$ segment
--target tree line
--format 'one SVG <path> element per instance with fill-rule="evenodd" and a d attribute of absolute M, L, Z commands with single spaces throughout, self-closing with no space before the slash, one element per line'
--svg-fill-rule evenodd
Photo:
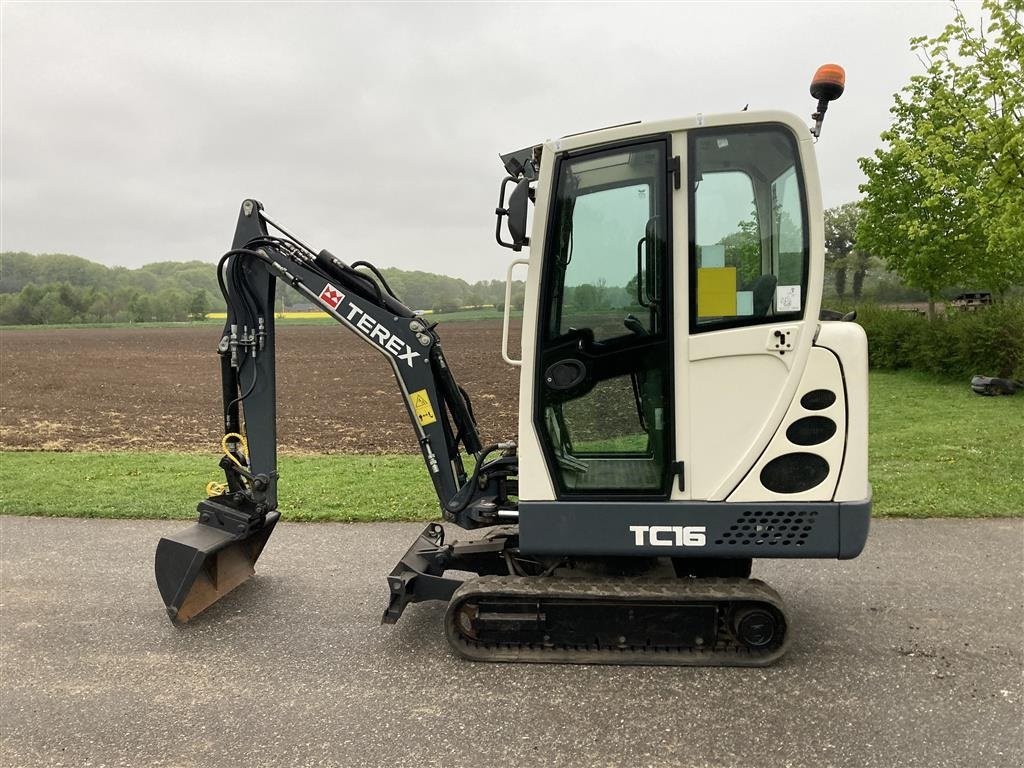
<path fill-rule="evenodd" d="M 0 324 L 9 325 L 188 321 L 205 319 L 210 312 L 223 310 L 223 302 L 217 283 L 215 265 L 200 261 L 152 263 L 138 268 L 110 267 L 71 255 L 0 252 Z M 385 279 L 401 300 L 415 310 L 452 311 L 467 307 L 493 306 L 502 309 L 505 295 L 505 281 L 488 280 L 471 283 L 461 279 L 430 273 L 389 268 L 382 271 Z M 313 309 L 307 299 L 283 283 L 279 283 L 276 310 Z M 512 293 L 513 308 L 521 309 L 526 286 L 520 281 L 515 281 Z"/>
<path fill-rule="evenodd" d="M 188 320 L 190 315 L 201 318 L 213 309 L 215 297 L 219 297 L 214 265 L 197 261 L 152 263 L 137 269 L 105 266 L 77 256 L 62 254 L 32 254 L 21 252 L 0 253 L 0 324 L 45 324 L 99 322 L 139 322 L 159 320 Z"/>

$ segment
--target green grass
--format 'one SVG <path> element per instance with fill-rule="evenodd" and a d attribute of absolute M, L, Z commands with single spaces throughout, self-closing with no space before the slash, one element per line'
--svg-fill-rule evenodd
<path fill-rule="evenodd" d="M 971 392 L 967 381 L 945 382 L 912 372 L 871 372 L 869 473 L 874 490 L 875 513 L 884 516 L 933 517 L 1024 516 L 1024 394 L 1011 397 L 980 397 Z"/>
<path fill-rule="evenodd" d="M 96 453 L 7 452 L 0 454 L 0 514 L 132 518 L 194 518 L 197 501 L 204 497 L 206 482 L 224 480 L 215 455 Z M 418 456 L 335 456 L 281 457 L 279 469 L 282 479 L 278 504 L 289 520 L 377 521 L 382 520 L 426 520 L 438 517 L 438 505 L 422 459 Z"/>
<path fill-rule="evenodd" d="M 477 308 L 445 313 L 429 313 L 424 315 L 425 318 L 433 322 L 454 322 L 474 320 L 502 320 L 503 316 L 503 312 L 491 307 L 485 308 Z M 510 310 L 510 317 L 515 318 L 522 318 L 522 310 Z"/>
<path fill-rule="evenodd" d="M 1004 517 L 1024 515 L 1024 396 L 987 398 L 973 395 L 965 382 L 938 382 L 914 373 L 872 372 L 870 463 L 876 515 L 920 517 Z M 222 480 L 215 455 L 88 453 L 0 452 L 0 514 L 98 517 L 191 518 L 209 480 Z M 426 520 L 438 517 L 437 501 L 422 461 L 419 456 L 282 456 L 279 505 L 289 520 Z"/>

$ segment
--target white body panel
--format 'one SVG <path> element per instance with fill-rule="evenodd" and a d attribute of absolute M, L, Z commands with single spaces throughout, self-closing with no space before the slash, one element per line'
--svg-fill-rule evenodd
<path fill-rule="evenodd" d="M 542 259 L 544 236 L 547 226 L 552 184 L 551 180 L 555 157 L 554 151 L 545 144 L 536 192 L 531 239 L 531 265 L 527 270 L 521 337 L 522 361 L 520 367 L 520 389 L 518 430 L 519 482 L 520 499 L 551 500 L 557 498 L 550 478 L 538 435 L 532 420 L 534 402 L 533 393 L 536 366 L 537 324 L 542 269 L 538 268 Z"/>
<path fill-rule="evenodd" d="M 729 495 L 728 501 L 831 501 L 842 468 L 846 439 L 846 410 L 841 369 L 835 355 L 828 350 L 816 346 L 811 351 L 794 397 L 788 403 L 784 418 L 766 448 L 734 492 Z M 760 471 L 771 461 L 785 454 L 809 450 L 828 461 L 829 471 L 824 481 L 809 490 L 797 493 L 780 494 L 767 489 L 761 484 Z M 795 421 L 808 416 L 819 416 L 831 419 L 837 426 L 835 434 L 823 443 L 807 448 L 795 444 L 788 439 L 787 430 Z M 828 390 L 837 394 L 835 402 L 825 409 L 809 410 L 801 405 L 801 396 L 814 390 Z"/>
<path fill-rule="evenodd" d="M 523 320 L 519 419 L 520 499 L 537 501 L 557 498 L 533 420 L 537 333 L 543 256 L 556 154 L 644 137 L 671 134 L 673 155 L 679 155 L 683 182 L 673 194 L 673 294 L 675 298 L 673 325 L 675 400 L 675 459 L 684 463 L 685 487 L 673 483 L 671 499 L 767 501 L 775 498 L 857 500 L 867 497 L 866 350 L 862 329 L 850 323 L 826 323 L 818 343 L 834 351 L 846 365 L 850 422 L 824 446 L 831 470 L 824 484 L 801 494 L 773 494 L 760 486 L 756 476 L 763 464 L 783 451 L 785 427 L 799 416 L 799 396 L 812 381 L 829 378 L 835 386 L 835 369 L 827 366 L 836 357 L 822 349 L 812 352 L 820 308 L 824 272 L 823 209 L 813 142 L 808 128 L 798 116 L 782 112 L 743 112 L 616 127 L 544 143 L 536 194 Z M 687 131 L 691 129 L 766 123 L 780 123 L 794 132 L 803 174 L 809 254 L 802 319 L 694 333 L 689 326 L 690 271 L 688 265 Z M 784 350 L 773 346 L 776 330 L 789 334 Z"/>
<path fill-rule="evenodd" d="M 870 497 L 870 487 L 868 479 L 868 376 L 867 339 L 864 329 L 855 323 L 825 322 L 821 326 L 816 343 L 836 354 L 841 365 L 846 394 L 847 420 L 846 452 L 841 475 L 833 497 L 835 501 L 857 501 Z"/>

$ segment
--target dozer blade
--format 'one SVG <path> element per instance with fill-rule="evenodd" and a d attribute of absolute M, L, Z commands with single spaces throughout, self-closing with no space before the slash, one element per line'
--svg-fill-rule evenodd
<path fill-rule="evenodd" d="M 170 619 L 176 623 L 185 623 L 249 579 L 254 573 L 254 567 L 280 516 L 279 512 L 273 511 L 267 514 L 265 522 L 261 527 L 241 533 L 233 533 L 221 528 L 198 523 L 173 536 L 162 538 L 158 543 L 155 560 L 155 572 L 158 587 Z"/>
<path fill-rule="evenodd" d="M 479 661 L 643 665 L 732 666 L 768 666 L 784 654 L 788 641 L 785 612 L 779 595 L 761 581 L 739 578 L 652 580 L 485 576 L 465 582 L 453 595 L 445 619 L 446 636 L 454 650 L 465 658 Z"/>

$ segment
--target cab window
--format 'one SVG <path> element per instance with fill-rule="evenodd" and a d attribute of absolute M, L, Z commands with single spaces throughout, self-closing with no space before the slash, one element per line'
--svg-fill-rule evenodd
<path fill-rule="evenodd" d="M 740 129 L 698 131 L 690 134 L 690 207 L 691 331 L 696 332 L 753 324 L 802 318 L 805 302 L 808 255 L 806 210 L 796 142 L 790 131 L 780 127 L 751 126 Z"/>

